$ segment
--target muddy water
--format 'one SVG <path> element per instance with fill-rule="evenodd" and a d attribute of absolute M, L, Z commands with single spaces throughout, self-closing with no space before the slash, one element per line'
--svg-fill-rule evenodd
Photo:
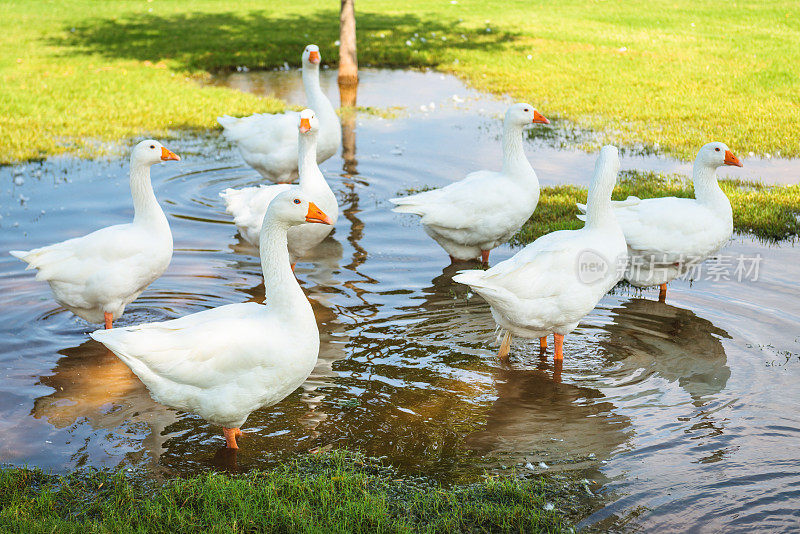
<path fill-rule="evenodd" d="M 488 306 L 451 281 L 445 256 L 411 217 L 390 213 L 386 199 L 410 187 L 444 184 L 476 168 L 499 166 L 499 125 L 494 118 L 507 104 L 470 91 L 455 80 L 437 74 L 364 72 L 358 104 L 362 106 L 405 106 L 400 117 L 388 120 L 362 113 L 355 122 L 355 158 L 333 158 L 322 166 L 344 210 L 334 233 L 297 271 L 320 323 L 322 342 L 319 364 L 305 385 L 277 406 L 253 413 L 244 427 L 247 435 L 236 458 L 224 454 L 219 430 L 196 417 L 159 406 L 126 367 L 85 334 L 93 328 L 53 304 L 48 289 L 11 256 L 0 255 L 0 461 L 64 471 L 85 465 L 146 470 L 158 477 L 212 469 L 264 467 L 290 453 L 328 445 L 357 448 L 411 470 L 453 482 L 514 466 L 526 473 L 555 472 L 586 480 L 602 503 L 583 525 L 715 531 L 760 528 L 790 531 L 800 519 L 799 392 L 800 362 L 800 251 L 791 245 L 769 246 L 738 237 L 723 251 L 728 259 L 761 257 L 758 273 L 738 280 L 734 270 L 671 284 L 667 304 L 655 302 L 655 293 L 620 290 L 607 296 L 566 341 L 564 367 L 559 372 L 534 344 L 514 343 L 512 365 L 502 366 L 494 357 L 497 345 Z M 165 319 L 232 302 L 264 299 L 258 258 L 238 238 L 217 194 L 224 188 L 257 184 L 260 179 L 219 139 L 186 139 L 169 143 L 185 160 L 153 168 L 154 187 L 172 225 L 176 252 L 168 272 L 131 305 L 120 325 Z M 0 169 L 0 250 L 28 248 L 66 239 L 131 218 L 126 163 L 58 160 Z M 593 157 L 560 146 L 562 140 L 537 127 L 526 147 L 543 183 L 588 182 Z M 224 82 L 247 90 L 270 91 L 300 103 L 297 73 L 233 74 Z M 622 167 L 684 171 L 689 167 L 672 160 L 641 156 L 624 158 Z M 744 160 L 764 181 L 792 181 L 777 163 Z M 494 263 L 513 253 L 505 246 L 491 254 Z"/>

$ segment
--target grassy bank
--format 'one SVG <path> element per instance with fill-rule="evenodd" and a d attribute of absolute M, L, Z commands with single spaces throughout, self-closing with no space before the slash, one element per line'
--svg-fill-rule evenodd
<path fill-rule="evenodd" d="M 800 185 L 788 186 L 767 186 L 760 183 L 736 180 L 721 180 L 719 184 L 730 200 L 733 210 L 734 228 L 737 233 L 750 234 L 768 241 L 777 241 L 794 238 L 800 235 Z M 540 199 L 534 214 L 512 240 L 512 244 L 523 245 L 531 242 L 541 235 L 557 230 L 581 228 L 584 223 L 576 218 L 579 212 L 575 202 L 586 203 L 587 193 L 586 188 L 570 185 L 542 187 Z M 693 185 L 677 175 L 667 175 L 651 172 L 621 171 L 612 198 L 620 201 L 632 195 L 644 198 L 671 196 L 689 198 L 694 198 Z"/>
<path fill-rule="evenodd" d="M 626 144 L 658 145 L 680 157 L 692 157 L 697 148 L 712 138 L 727 142 L 735 151 L 800 156 L 800 82 L 792 66 L 800 62 L 800 5 L 790 1 L 728 3 L 720 0 L 699 4 L 690 0 L 609 2 L 547 0 L 535 3 L 517 0 L 398 1 L 360 0 L 357 7 L 361 64 L 435 67 L 462 75 L 479 88 L 504 93 L 535 104 L 549 117 L 562 118 L 602 133 L 603 141 Z M 321 45 L 324 61 L 333 62 L 338 34 L 338 2 L 245 1 L 236 3 L 205 0 L 188 3 L 172 0 L 107 1 L 67 0 L 56 2 L 11 0 L 0 4 L 4 30 L 0 37 L 0 162 L 20 161 L 67 151 L 89 156 L 104 151 L 106 142 L 149 133 L 160 137 L 173 130 L 213 128 L 219 113 L 237 114 L 281 110 L 282 103 L 222 88 L 203 87 L 196 81 L 214 71 L 244 65 L 255 69 L 297 64 L 297 53 L 311 40 Z"/>
<path fill-rule="evenodd" d="M 483 482 L 467 487 L 446 488 L 423 480 L 404 479 L 394 470 L 354 454 L 335 452 L 300 458 L 268 472 L 253 472 L 243 475 L 207 474 L 160 484 L 148 480 L 135 481 L 121 474 L 113 475 L 95 472 L 84 472 L 64 477 L 51 476 L 36 470 L 0 469 L 0 530 L 8 532 L 264 532 L 559 532 L 565 528 L 564 515 L 556 496 L 544 481 L 507 478 Z"/>

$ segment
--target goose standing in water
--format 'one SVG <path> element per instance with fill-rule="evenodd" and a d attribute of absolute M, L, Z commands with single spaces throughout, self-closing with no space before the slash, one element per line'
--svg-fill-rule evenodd
<path fill-rule="evenodd" d="M 465 178 L 442 188 L 409 196 L 389 199 L 396 206 L 392 211 L 419 215 L 425 230 L 450 256 L 451 262 L 471 260 L 480 257 L 483 263 L 488 263 L 489 251 L 510 239 L 532 215 L 538 202 L 540 189 L 536 174 L 524 154 L 522 133 L 525 126 L 534 123 L 550 124 L 548 120 L 529 104 L 519 103 L 510 107 L 505 115 L 502 140 L 503 160 L 502 170 L 498 172 L 483 170 L 471 173 Z"/>
<path fill-rule="evenodd" d="M 329 235 L 338 218 L 338 205 L 337 200 L 317 165 L 316 156 L 317 141 L 320 128 L 319 122 L 314 111 L 306 108 L 300 113 L 299 134 L 299 148 L 298 161 L 300 189 L 318 200 L 318 205 L 331 219 L 331 225 L 305 224 L 290 228 L 288 232 L 288 244 L 292 266 Z M 261 225 L 270 202 L 280 193 L 292 187 L 288 184 L 273 184 L 237 189 L 227 189 L 220 194 L 226 205 L 226 211 L 234 217 L 234 221 L 242 237 L 251 244 L 258 246 Z"/>
<path fill-rule="evenodd" d="M 487 270 L 465 270 L 454 276 L 452 280 L 469 286 L 490 304 L 493 318 L 505 332 L 499 353 L 500 359 L 507 360 L 512 336 L 539 338 L 544 348 L 547 334 L 554 334 L 555 361 L 563 360 L 563 337 L 577 327 L 578 323 L 621 278 L 627 255 L 625 239 L 611 206 L 611 197 L 619 168 L 618 150 L 612 146 L 604 146 L 596 164 L 588 195 L 586 224 L 582 229 L 558 231 L 542 236 L 510 258 Z"/>
<path fill-rule="evenodd" d="M 236 438 L 242 435 L 240 429 L 251 412 L 261 407 L 274 405 L 291 393 L 304 382 L 315 366 L 319 349 L 319 333 L 311 306 L 290 268 L 287 240 L 288 229 L 307 222 L 330 224 L 330 218 L 316 206 L 311 197 L 295 187 L 278 195 L 270 204 L 262 224 L 260 250 L 267 299 L 264 305 L 252 302 L 227 305 L 167 321 L 92 332 L 91 337 L 102 343 L 121 359 L 145 384 L 154 400 L 176 409 L 195 413 L 212 423 L 222 426 L 228 449 L 238 449 Z"/>
<path fill-rule="evenodd" d="M 256 170 L 266 179 L 280 183 L 290 183 L 298 174 L 298 141 L 296 129 L 300 115 L 292 110 L 281 114 L 255 114 L 247 117 L 237 118 L 226 115 L 216 118 L 223 129 L 223 136 L 237 147 L 244 161 Z M 339 118 L 330 101 L 321 90 L 319 80 L 319 67 L 321 60 L 319 49 L 316 45 L 308 45 L 302 55 L 302 76 L 308 107 L 313 109 L 320 121 L 319 142 L 316 157 L 318 163 L 325 161 L 336 153 L 341 146 L 341 127 Z"/>
<path fill-rule="evenodd" d="M 625 274 L 625 279 L 636 287 L 660 286 L 659 300 L 664 301 L 666 297 L 667 283 L 687 272 L 692 266 L 697 265 L 720 250 L 730 240 L 733 230 L 732 209 L 728 198 L 719 186 L 716 175 L 717 168 L 724 165 L 743 166 L 738 159 L 725 144 L 718 142 L 705 144 L 699 151 L 694 163 L 693 178 L 695 199 L 669 197 L 640 200 L 634 196 L 620 203 L 614 203 L 616 216 L 624 232 L 628 247 L 630 262 Z M 585 211 L 585 205 L 579 204 L 580 210 Z"/>
<path fill-rule="evenodd" d="M 170 263 L 173 251 L 173 241 L 168 221 L 153 192 L 150 175 L 150 166 L 161 161 L 180 160 L 178 156 L 154 140 L 145 140 L 135 146 L 130 157 L 130 184 L 134 206 L 134 219 L 132 223 L 110 226 L 80 237 L 29 251 L 9 251 L 12 255 L 28 263 L 27 269 L 39 269 L 35 279 L 48 281 L 58 303 L 90 323 L 104 323 L 106 328 L 112 328 L 112 321 L 122 316 L 126 306 L 137 298 L 145 288 L 162 275 Z"/>

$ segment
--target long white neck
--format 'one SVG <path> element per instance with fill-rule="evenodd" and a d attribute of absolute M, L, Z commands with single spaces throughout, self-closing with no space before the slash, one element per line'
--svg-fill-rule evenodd
<path fill-rule="evenodd" d="M 611 206 L 611 197 L 616 180 L 616 171 L 615 166 L 608 161 L 604 155 L 601 155 L 595 167 L 595 173 L 590 184 L 588 193 L 586 217 L 586 228 L 594 228 L 611 224 L 617 224 L 615 215 Z"/>
<path fill-rule="evenodd" d="M 319 67 L 320 66 L 308 63 L 303 65 L 302 78 L 308 106 L 315 111 L 320 121 L 320 128 L 326 130 L 339 124 L 338 117 L 330 101 L 323 92 L 320 86 Z"/>
<path fill-rule="evenodd" d="M 535 173 L 524 153 L 522 134 L 522 126 L 514 124 L 507 120 L 504 123 L 502 139 L 503 162 L 502 173 L 506 175 L 517 177 L 531 177 L 536 178 Z"/>
<path fill-rule="evenodd" d="M 700 156 L 698 156 L 694 163 L 693 174 L 693 181 L 696 200 L 702 204 L 706 205 L 711 208 L 725 212 L 732 212 L 729 200 L 719 186 L 716 175 L 716 167 L 710 166 L 700 161 Z"/>
<path fill-rule="evenodd" d="M 134 224 L 158 226 L 168 226 L 167 220 L 156 198 L 152 187 L 150 173 L 150 166 L 134 162 L 132 158 L 130 165 L 130 185 L 134 206 Z"/>
<path fill-rule="evenodd" d="M 265 304 L 268 311 L 275 311 L 281 318 L 289 321 L 298 322 L 303 320 L 315 323 L 312 308 L 296 279 L 291 269 L 287 241 L 288 226 L 284 224 L 271 219 L 268 212 L 263 221 L 259 246 L 266 293 L 266 300 Z"/>
<path fill-rule="evenodd" d="M 304 191 L 313 192 L 327 189 L 328 186 L 317 164 L 317 149 L 318 131 L 311 131 L 299 134 L 298 168 L 299 172 L 299 185 Z"/>

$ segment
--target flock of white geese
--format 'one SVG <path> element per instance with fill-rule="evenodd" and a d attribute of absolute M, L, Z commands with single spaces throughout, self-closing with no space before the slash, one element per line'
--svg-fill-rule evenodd
<path fill-rule="evenodd" d="M 227 447 L 236 449 L 242 425 L 253 410 L 278 403 L 306 380 L 318 359 L 319 335 L 312 309 L 293 273 L 295 262 L 329 235 L 340 208 L 317 164 L 336 154 L 342 144 L 338 115 L 319 86 L 319 47 L 310 44 L 302 53 L 302 75 L 309 108 L 298 113 L 258 114 L 243 118 L 219 117 L 226 138 L 238 148 L 244 160 L 268 180 L 280 183 L 221 192 L 221 196 L 242 237 L 259 248 L 266 290 L 266 302 L 231 304 L 166 321 L 114 329 L 112 323 L 169 265 L 174 247 L 170 227 L 152 189 L 149 170 L 154 163 L 181 159 L 154 139 L 142 141 L 133 148 L 130 160 L 130 183 L 135 215 L 131 223 L 106 227 L 85 236 L 28 251 L 10 252 L 38 271 L 35 278 L 49 283 L 57 303 L 91 323 L 105 323 L 106 329 L 89 334 L 114 352 L 141 380 L 158 403 L 194 413 L 223 428 Z M 714 142 L 701 147 L 694 164 L 695 199 L 669 198 L 610 200 L 619 169 L 618 149 L 609 145 L 601 149 L 590 185 L 587 204 L 580 206 L 585 227 L 572 231 L 558 231 L 540 237 L 507 260 L 484 270 L 463 270 L 452 279 L 468 286 L 490 304 L 494 319 L 504 333 L 498 354 L 507 359 L 513 336 L 538 339 L 545 350 L 548 334 L 554 336 L 554 359 L 563 359 L 563 339 L 621 278 L 638 287 L 660 285 L 663 299 L 667 282 L 681 275 L 688 266 L 714 254 L 732 237 L 732 207 L 715 179 L 719 165 L 742 165 L 725 144 Z M 512 104 L 505 115 L 502 138 L 503 165 L 499 172 L 480 170 L 443 188 L 393 199 L 394 211 L 418 215 L 426 232 L 450 255 L 451 261 L 480 259 L 486 265 L 491 250 L 510 239 L 535 212 L 540 192 L 537 176 L 523 153 L 523 127 L 550 122 L 529 104 Z M 298 178 L 298 185 L 282 183 Z"/>

